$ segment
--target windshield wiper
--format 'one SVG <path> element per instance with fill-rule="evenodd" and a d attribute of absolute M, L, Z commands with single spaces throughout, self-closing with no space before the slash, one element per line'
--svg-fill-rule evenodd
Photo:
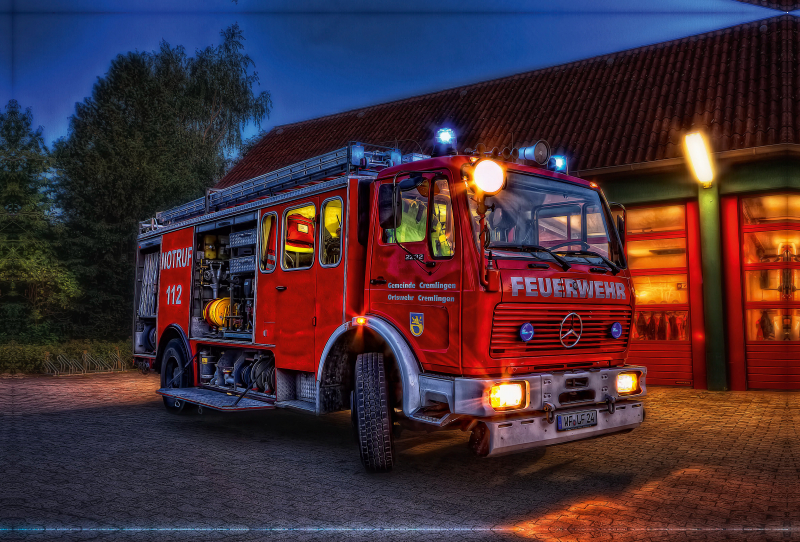
<path fill-rule="evenodd" d="M 611 270 L 614 275 L 618 274 L 621 270 L 618 266 L 604 256 L 594 251 L 586 250 L 578 250 L 576 251 L 562 251 L 562 253 L 570 255 L 588 255 L 597 257 L 601 259 Z"/>
<path fill-rule="evenodd" d="M 562 268 L 565 271 L 569 270 L 572 266 L 564 259 L 544 246 L 538 245 L 519 245 L 508 243 L 490 243 L 486 248 L 504 250 L 529 252 L 547 252 Z"/>

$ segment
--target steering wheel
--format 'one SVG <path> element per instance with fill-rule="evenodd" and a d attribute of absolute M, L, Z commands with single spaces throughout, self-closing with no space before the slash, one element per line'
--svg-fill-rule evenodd
<path fill-rule="evenodd" d="M 560 243 L 551 247 L 549 247 L 551 251 L 560 247 L 579 244 L 583 250 L 589 250 L 591 247 L 587 242 L 574 240 Z"/>

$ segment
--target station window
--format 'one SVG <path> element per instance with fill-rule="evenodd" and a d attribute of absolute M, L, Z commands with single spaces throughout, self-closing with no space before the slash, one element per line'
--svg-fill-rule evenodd
<path fill-rule="evenodd" d="M 322 218 L 321 237 L 320 263 L 324 266 L 334 266 L 338 264 L 341 258 L 342 244 L 343 221 L 342 212 L 342 199 L 336 198 L 323 202 L 321 214 Z"/>
<path fill-rule="evenodd" d="M 627 210 L 626 227 L 627 234 L 634 235 L 660 233 L 672 231 L 683 231 L 685 228 L 685 205 L 672 205 L 668 206 L 651 207 Z"/>
<path fill-rule="evenodd" d="M 442 178 L 435 181 L 433 187 L 433 202 L 430 217 L 430 230 L 431 253 L 434 258 L 448 258 L 453 256 L 454 252 L 454 221 L 453 216 L 452 203 L 448 184 L 446 179 Z"/>
<path fill-rule="evenodd" d="M 289 210 L 284 216 L 283 233 L 283 268 L 289 270 L 310 268 L 313 264 L 315 246 L 315 224 L 316 212 L 313 203 Z"/>
<path fill-rule="evenodd" d="M 743 279 L 747 341 L 800 341 L 800 194 L 772 194 L 762 196 L 742 198 L 741 206 L 743 227 L 742 240 Z"/>
<path fill-rule="evenodd" d="M 800 222 L 800 194 L 774 194 L 765 196 L 743 198 L 742 205 L 744 224 L 749 225 L 772 224 L 784 222 Z"/>
<path fill-rule="evenodd" d="M 627 212 L 626 227 L 627 237 L 627 260 L 631 270 L 636 299 L 636 306 L 632 334 L 634 341 L 689 341 L 689 300 L 686 235 L 686 211 L 684 205 L 664 206 L 632 209 Z"/>
<path fill-rule="evenodd" d="M 261 272 L 269 272 L 273 271 L 277 263 L 276 254 L 276 243 L 277 239 L 276 230 L 277 218 L 275 214 L 270 213 L 263 216 L 261 224 L 260 257 L 259 256 Z"/>
<path fill-rule="evenodd" d="M 631 240 L 628 244 L 628 264 L 633 269 L 657 269 L 682 268 L 687 266 L 686 251 L 686 238 L 673 238 L 669 239 Z"/>

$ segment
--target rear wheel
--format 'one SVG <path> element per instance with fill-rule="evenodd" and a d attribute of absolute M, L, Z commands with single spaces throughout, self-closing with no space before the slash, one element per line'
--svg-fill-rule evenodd
<path fill-rule="evenodd" d="M 387 472 L 393 467 L 394 456 L 391 411 L 384 365 L 382 353 L 368 353 L 357 356 L 355 372 L 356 379 L 353 405 L 356 430 L 362 463 L 368 471 Z"/>
<path fill-rule="evenodd" d="M 191 367 L 184 368 L 187 362 L 186 355 L 183 348 L 182 342 L 178 339 L 173 339 L 167 344 L 162 358 L 161 369 L 161 388 L 185 388 L 190 386 Z M 175 414 L 179 414 L 187 412 L 185 408 L 186 402 L 170 397 L 162 396 L 165 407 L 168 412 Z"/>

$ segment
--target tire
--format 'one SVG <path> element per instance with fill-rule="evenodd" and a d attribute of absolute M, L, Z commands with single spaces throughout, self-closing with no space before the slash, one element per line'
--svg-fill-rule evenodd
<path fill-rule="evenodd" d="M 182 342 L 178 339 L 172 339 L 167 345 L 162 356 L 161 371 L 161 387 L 182 388 L 190 387 L 191 366 L 187 368 L 183 372 L 179 377 L 178 376 L 181 368 L 185 366 L 187 361 Z M 173 414 L 180 414 L 188 412 L 185 401 L 177 401 L 176 399 L 162 396 L 165 408 L 169 412 Z M 175 381 L 171 383 L 175 377 L 178 377 Z"/>
<path fill-rule="evenodd" d="M 386 376 L 382 354 L 374 353 L 367 353 L 357 356 L 355 371 L 354 415 L 361 459 L 364 466 L 368 471 L 379 472 L 387 472 L 392 469 L 395 457 L 391 413 Z"/>

